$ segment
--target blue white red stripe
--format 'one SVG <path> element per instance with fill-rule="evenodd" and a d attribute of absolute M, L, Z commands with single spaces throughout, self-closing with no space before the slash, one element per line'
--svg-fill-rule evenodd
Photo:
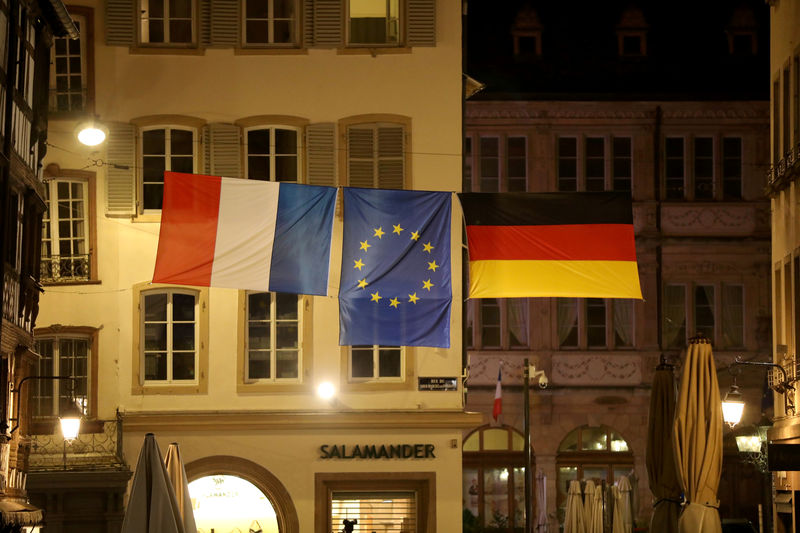
<path fill-rule="evenodd" d="M 502 388 L 501 384 L 502 376 L 502 366 L 498 370 L 498 376 L 496 386 L 493 408 L 492 414 L 495 421 L 497 421 L 501 413 L 502 415 Z"/>

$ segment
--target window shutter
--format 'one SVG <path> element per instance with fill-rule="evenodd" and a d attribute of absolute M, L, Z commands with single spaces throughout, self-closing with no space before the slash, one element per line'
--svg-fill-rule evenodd
<path fill-rule="evenodd" d="M 240 23 L 239 0 L 213 0 L 201 2 L 204 6 L 202 15 L 208 15 L 209 19 L 204 19 L 202 25 L 202 37 L 204 46 L 212 48 L 220 48 L 237 47 L 239 43 L 239 27 Z"/>
<path fill-rule="evenodd" d="M 106 213 L 110 215 L 135 215 L 135 140 L 136 130 L 133 125 L 126 123 L 110 123 L 109 128 L 109 133 L 107 141 L 107 166 L 106 203 Z"/>
<path fill-rule="evenodd" d="M 352 187 L 367 187 L 371 188 L 375 187 L 374 164 L 375 153 L 374 148 L 374 127 L 350 127 L 347 134 L 348 150 L 348 185 Z"/>
<path fill-rule="evenodd" d="M 436 46 L 436 4 L 435 0 L 407 0 L 407 44 L 410 46 Z"/>
<path fill-rule="evenodd" d="M 304 36 L 306 40 L 305 47 L 324 48 L 335 48 L 342 45 L 342 32 L 344 24 L 343 15 L 343 2 L 339 0 L 305 0 L 305 25 Z"/>
<path fill-rule="evenodd" d="M 241 163 L 241 135 L 240 128 L 234 124 L 216 123 L 210 123 L 204 129 L 205 167 L 206 174 L 238 178 L 243 178 Z"/>
<path fill-rule="evenodd" d="M 390 189 L 403 189 L 404 185 L 404 145 L 403 141 L 404 135 L 403 128 L 399 126 L 379 126 L 377 130 L 378 146 L 377 154 L 378 160 L 378 187 Z"/>
<path fill-rule="evenodd" d="M 200 44 L 202 47 L 207 48 L 211 46 L 211 22 L 212 18 L 211 11 L 211 1 L 204 1 L 200 3 Z"/>
<path fill-rule="evenodd" d="M 131 46 L 135 44 L 135 38 L 134 33 L 137 21 L 134 15 L 135 11 L 135 4 L 136 0 L 107 0 L 105 14 L 105 30 L 106 44 L 110 46 Z"/>
<path fill-rule="evenodd" d="M 335 124 L 331 123 L 310 124 L 306 128 L 306 183 L 315 185 L 336 186 Z"/>

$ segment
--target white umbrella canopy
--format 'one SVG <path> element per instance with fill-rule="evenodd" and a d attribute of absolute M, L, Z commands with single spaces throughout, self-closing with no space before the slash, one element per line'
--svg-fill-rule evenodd
<path fill-rule="evenodd" d="M 537 516 L 535 530 L 538 533 L 548 533 L 547 509 L 546 488 L 546 475 L 541 471 L 539 471 L 536 476 Z"/>
<path fill-rule="evenodd" d="M 594 507 L 595 486 L 594 481 L 590 479 L 585 482 L 584 489 L 584 520 L 587 530 L 588 530 L 592 522 Z"/>
<path fill-rule="evenodd" d="M 614 509 L 612 529 L 613 533 L 631 533 L 632 529 L 631 492 L 631 486 L 627 476 L 621 476 L 614 488 Z"/>
<path fill-rule="evenodd" d="M 170 443 L 164 459 L 168 477 L 171 482 L 174 489 L 179 512 L 181 515 L 184 529 L 184 533 L 197 533 L 197 530 L 188 487 L 188 481 L 179 448 L 178 443 Z"/>
<path fill-rule="evenodd" d="M 164 462 L 153 434 L 147 433 L 138 460 L 121 530 L 121 533 L 185 533 L 172 484 L 169 480 Z"/>
<path fill-rule="evenodd" d="M 676 405 L 673 436 L 676 466 L 687 503 L 679 519 L 679 533 L 721 533 L 721 524 L 718 509 L 717 492 L 720 480 L 722 464 L 722 409 L 715 365 L 710 345 L 706 339 L 697 338 L 691 340 L 683 368 L 679 391 Z"/>
<path fill-rule="evenodd" d="M 570 482 L 567 498 L 566 507 L 566 513 L 563 533 L 586 533 L 584 522 L 584 512 L 581 500 L 581 489 L 579 481 L 575 480 Z"/>
<path fill-rule="evenodd" d="M 586 533 L 603 533 L 603 489 L 602 485 L 597 485 L 595 488 L 592 506 L 593 506 L 591 522 L 586 525 Z"/>

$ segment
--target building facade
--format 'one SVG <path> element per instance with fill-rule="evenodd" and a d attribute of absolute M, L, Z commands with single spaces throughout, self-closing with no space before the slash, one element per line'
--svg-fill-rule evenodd
<path fill-rule="evenodd" d="M 771 123 L 771 143 L 768 193 L 771 204 L 771 224 L 772 234 L 771 271 L 773 298 L 773 335 L 774 339 L 773 362 L 787 370 L 786 380 L 791 384 L 797 380 L 797 347 L 800 336 L 798 298 L 800 287 L 800 259 L 797 254 L 800 237 L 797 227 L 797 188 L 796 184 L 800 119 L 800 100 L 797 95 L 800 88 L 800 55 L 796 45 L 798 34 L 797 22 L 800 18 L 798 2 L 769 2 L 771 27 L 770 51 Z M 797 503 L 800 478 L 795 471 L 779 471 L 772 474 L 776 495 L 775 516 L 785 531 L 797 531 L 800 527 L 800 510 Z M 775 422 L 769 434 L 770 442 L 777 444 L 796 444 L 800 442 L 800 418 L 795 407 L 797 399 L 796 389 L 779 390 L 775 397 Z M 776 384 L 783 382 L 779 373 L 772 375 Z"/>
<path fill-rule="evenodd" d="M 4 531 L 16 531 L 41 524 L 42 510 L 28 504 L 26 485 L 31 444 L 29 419 L 25 416 L 30 386 L 24 387 L 38 359 L 33 348 L 33 334 L 39 308 L 39 252 L 44 191 L 41 163 L 47 149 L 47 114 L 48 60 L 53 37 L 75 38 L 79 34 L 60 0 L 37 2 L 4 2 L 0 4 L 0 95 L 0 139 L 2 143 L 2 162 L 0 166 L 0 248 L 2 272 L 0 291 L 2 295 L 2 324 L 0 328 L 0 479 L 0 527 Z"/>
<path fill-rule="evenodd" d="M 465 432 L 463 484 L 465 494 L 475 493 L 464 503 L 479 525 L 517 531 L 522 518 L 523 360 L 527 359 L 550 378 L 546 390 L 532 385 L 530 424 L 535 473 L 545 477 L 547 516 L 552 529 L 562 524 L 568 481 L 576 479 L 611 485 L 623 475 L 632 478 L 635 525 L 647 526 L 653 505 L 645 462 L 650 388 L 655 368 L 666 361 L 678 371 L 689 339 L 699 333 L 711 340 L 723 395 L 733 380 L 727 369 L 736 357 L 766 360 L 770 350 L 769 211 L 763 174 L 769 162 L 767 95 L 750 80 L 765 68 L 766 7 L 754 2 L 701 8 L 690 22 L 678 7 L 614 1 L 589 8 L 577 19 L 568 7 L 544 2 L 513 3 L 502 14 L 480 3 L 471 5 L 467 54 L 468 74 L 487 86 L 466 104 L 464 191 L 619 191 L 631 193 L 640 279 L 644 300 L 543 298 L 469 301 L 466 308 L 465 343 L 469 351 L 468 409 L 491 414 L 498 372 L 502 368 L 503 412 L 499 421 Z M 752 495 L 764 494 L 766 478 L 738 457 L 731 433 L 726 429 L 722 480 L 719 492 L 721 517 L 759 519 L 759 504 L 766 522 L 770 503 Z M 744 425 L 759 421 L 763 373 L 754 372 L 736 376 L 748 404 Z"/>
<path fill-rule="evenodd" d="M 45 168 L 49 195 L 44 227 L 41 312 L 36 326 L 40 372 L 53 367 L 80 378 L 89 426 L 77 440 L 65 445 L 49 431 L 59 391 L 39 390 L 33 414 L 40 427 L 35 495 L 48 513 L 47 531 L 112 531 L 119 527 L 125 485 L 146 432 L 154 433 L 162 447 L 178 441 L 190 480 L 210 484 L 194 504 L 198 525 L 208 531 L 216 522 L 202 513 L 244 488 L 229 489 L 243 480 L 268 500 L 272 510 L 270 525 L 228 507 L 228 518 L 248 520 L 234 527 L 286 532 L 339 531 L 347 519 L 377 530 L 446 531 L 461 518 L 461 434 L 465 427 L 480 425 L 481 415 L 464 412 L 459 306 L 452 308 L 450 349 L 371 346 L 339 347 L 337 298 L 152 284 L 165 170 L 307 184 L 458 191 L 461 177 L 461 4 L 452 0 L 392 0 L 379 7 L 356 0 L 163 2 L 117 0 L 69 5 L 86 38 L 56 48 L 50 105 L 53 125 Z M 72 131 L 86 118 L 98 118 L 109 130 L 105 144 L 92 149 L 77 144 Z M 461 265 L 457 238 L 450 248 L 455 302 L 461 298 Z M 321 382 L 333 382 L 338 393 L 333 400 L 320 400 L 315 391 Z M 332 257 L 331 295 L 338 290 L 340 257 Z M 337 209 L 333 241 L 341 241 L 341 211 Z M 219 522 L 216 531 L 233 530 L 234 523 Z M 77 498 L 86 503 L 77 513 L 70 510 Z M 447 386 L 427 387 L 444 376 Z"/>

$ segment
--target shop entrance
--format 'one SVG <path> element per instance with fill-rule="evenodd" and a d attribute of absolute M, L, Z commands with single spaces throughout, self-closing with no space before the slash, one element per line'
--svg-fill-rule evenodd
<path fill-rule="evenodd" d="M 272 504 L 264 493 L 248 481 L 237 476 L 220 474 L 204 476 L 189 483 L 189 490 L 198 532 L 211 533 L 249 532 L 254 533 L 279 533 L 277 518 Z"/>

